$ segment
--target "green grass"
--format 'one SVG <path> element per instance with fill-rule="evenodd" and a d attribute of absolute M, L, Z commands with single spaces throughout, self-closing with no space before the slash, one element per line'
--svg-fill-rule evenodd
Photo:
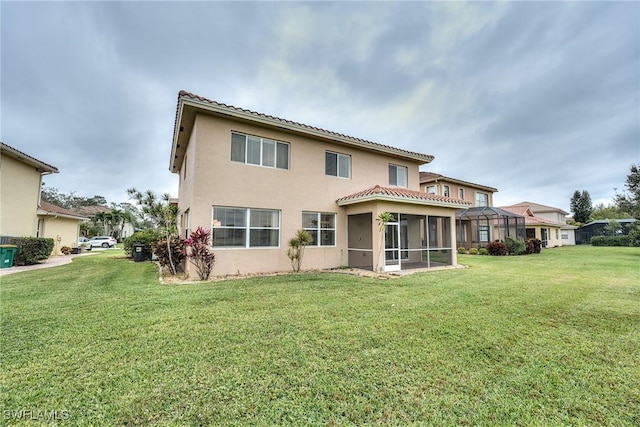
<path fill-rule="evenodd" d="M 301 274 L 188 285 L 159 285 L 153 264 L 129 262 L 111 251 L 77 259 L 70 265 L 6 276 L 1 279 L 1 424 L 50 422 L 40 411 L 64 411 L 60 425 L 269 425 L 278 424 L 313 425 L 412 424 L 445 425 L 640 425 L 640 248 L 566 247 L 524 257 L 459 256 L 471 268 L 418 274 L 393 280 L 363 278 L 340 274 Z"/>

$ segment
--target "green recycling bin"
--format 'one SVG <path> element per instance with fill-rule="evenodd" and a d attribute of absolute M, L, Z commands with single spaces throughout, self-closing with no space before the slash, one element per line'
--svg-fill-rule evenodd
<path fill-rule="evenodd" d="M 11 268 L 13 265 L 13 261 L 14 255 L 17 250 L 17 246 L 13 245 L 0 245 L 0 268 Z"/>

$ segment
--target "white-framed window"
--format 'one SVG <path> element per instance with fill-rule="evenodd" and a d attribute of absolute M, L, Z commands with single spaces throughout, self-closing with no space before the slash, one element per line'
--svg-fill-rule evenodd
<path fill-rule="evenodd" d="M 304 230 L 308 231 L 312 238 L 312 243 L 308 246 L 335 246 L 336 238 L 336 213 L 312 212 L 308 212 L 306 211 L 302 213 L 302 226 Z"/>
<path fill-rule="evenodd" d="M 568 231 L 567 233 L 563 232 L 562 233 L 562 239 L 564 240 L 568 240 L 569 238 Z"/>
<path fill-rule="evenodd" d="M 465 195 L 464 188 L 459 188 L 458 191 L 458 197 L 460 200 L 464 200 L 465 199 Z"/>
<path fill-rule="evenodd" d="M 488 206 L 488 194 L 479 192 L 475 192 L 475 199 L 476 207 L 487 206 Z"/>
<path fill-rule="evenodd" d="M 289 154 L 290 148 L 288 143 L 255 136 L 232 132 L 231 135 L 231 161 L 278 169 L 289 169 Z"/>
<path fill-rule="evenodd" d="M 190 228 L 189 220 L 190 212 L 190 208 L 187 208 L 182 216 L 182 227 L 184 231 L 184 238 L 188 238 L 190 234 L 190 231 L 189 226 Z"/>
<path fill-rule="evenodd" d="M 489 226 L 487 225 L 478 225 L 478 241 L 481 242 L 488 242 L 489 240 Z"/>
<path fill-rule="evenodd" d="M 445 197 L 450 197 L 450 189 L 449 185 L 443 185 L 443 194 L 441 194 Z"/>
<path fill-rule="evenodd" d="M 430 185 L 425 188 L 425 192 L 429 194 L 437 194 L 437 186 L 435 185 Z"/>
<path fill-rule="evenodd" d="M 389 184 L 394 186 L 403 187 L 407 188 L 407 177 L 408 173 L 407 171 L 407 167 L 391 164 L 389 164 Z"/>
<path fill-rule="evenodd" d="M 280 210 L 225 207 L 214 206 L 212 224 L 212 246 L 217 247 L 242 248 L 269 247 L 279 247 L 280 223 Z"/>
<path fill-rule="evenodd" d="M 325 154 L 325 171 L 326 175 L 339 177 L 344 178 L 350 178 L 351 174 L 351 156 L 334 152 L 328 151 Z"/>

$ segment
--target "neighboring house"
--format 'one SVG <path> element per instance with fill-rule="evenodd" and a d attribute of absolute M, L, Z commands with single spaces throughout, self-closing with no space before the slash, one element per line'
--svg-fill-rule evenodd
<path fill-rule="evenodd" d="M 560 232 L 561 236 L 562 245 L 575 245 L 576 243 L 575 231 L 579 227 L 567 224 L 567 218 L 568 212 L 566 212 L 561 209 L 549 206 L 526 201 L 513 205 L 515 206 L 527 206 L 536 217 L 545 219 L 562 224 Z"/>
<path fill-rule="evenodd" d="M 562 227 L 567 224 L 545 218 L 538 217 L 534 215 L 530 207 L 526 205 L 519 204 L 510 206 L 502 206 L 501 209 L 520 215 L 524 216 L 525 220 L 526 234 L 526 239 L 540 239 L 544 247 L 553 247 L 562 246 L 562 237 L 561 235 Z"/>
<path fill-rule="evenodd" d="M 440 195 L 470 202 L 472 207 L 493 206 L 493 193 L 499 191 L 495 188 L 448 177 L 439 174 L 428 172 L 420 172 L 420 190 L 430 194 Z"/>
<path fill-rule="evenodd" d="M 53 255 L 62 255 L 60 250 L 63 246 L 74 247 L 78 246 L 77 241 L 80 232 L 80 223 L 87 219 L 71 210 L 65 209 L 42 200 L 37 210 L 38 222 L 36 237 L 54 238 L 54 246 Z"/>
<path fill-rule="evenodd" d="M 179 93 L 169 169 L 179 175 L 180 230 L 183 237 L 198 226 L 212 229 L 212 245 L 216 255 L 214 274 L 221 275 L 284 271 L 292 268 L 286 252 L 289 239 L 301 228 L 312 234 L 313 242 L 306 248 L 302 268 L 307 269 L 324 269 L 348 266 L 380 271 L 435 266 L 456 265 L 455 228 L 455 211 L 469 206 L 470 202 L 420 191 L 419 167 L 432 161 L 433 156 L 392 147 L 220 103 L 183 91 Z M 391 212 L 395 217 L 381 232 L 376 218 L 383 212 Z"/>
<path fill-rule="evenodd" d="M 637 221 L 632 218 L 630 219 L 618 219 L 608 220 L 610 219 L 592 221 L 578 228 L 576 232 L 576 244 L 590 244 L 591 238 L 597 236 L 603 236 L 607 234 L 605 227 L 607 227 L 611 221 L 615 221 L 621 226 L 615 235 L 628 235 L 629 231 L 627 226 Z"/>
<path fill-rule="evenodd" d="M 40 194 L 43 175 L 58 173 L 57 168 L 22 152 L 4 143 L 0 143 L 0 235 L 2 242 L 11 237 L 34 237 L 38 235 L 38 229 L 39 219 L 37 210 L 40 203 Z M 77 234 L 72 238 L 75 240 Z"/>
<path fill-rule="evenodd" d="M 456 224 L 457 246 L 469 249 L 473 247 L 482 247 L 495 240 L 503 240 L 508 236 L 524 239 L 524 218 L 520 215 L 498 209 L 493 207 L 493 193 L 498 192 L 496 188 L 445 176 L 430 172 L 420 172 L 420 189 L 426 193 L 455 198 L 469 202 L 471 206 L 463 210 L 458 211 L 456 215 L 457 219 Z"/>

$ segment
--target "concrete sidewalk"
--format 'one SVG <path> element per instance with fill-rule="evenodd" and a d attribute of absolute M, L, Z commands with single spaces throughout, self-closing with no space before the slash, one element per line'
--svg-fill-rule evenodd
<path fill-rule="evenodd" d="M 24 266 L 14 266 L 10 268 L 4 268 L 0 269 L 0 277 L 5 276 L 11 274 L 39 269 L 46 268 L 54 267 L 71 263 L 74 258 L 81 256 L 86 256 L 94 254 L 92 253 L 81 253 L 83 254 L 72 255 L 52 256 L 47 259 L 44 263 L 32 265 Z"/>

